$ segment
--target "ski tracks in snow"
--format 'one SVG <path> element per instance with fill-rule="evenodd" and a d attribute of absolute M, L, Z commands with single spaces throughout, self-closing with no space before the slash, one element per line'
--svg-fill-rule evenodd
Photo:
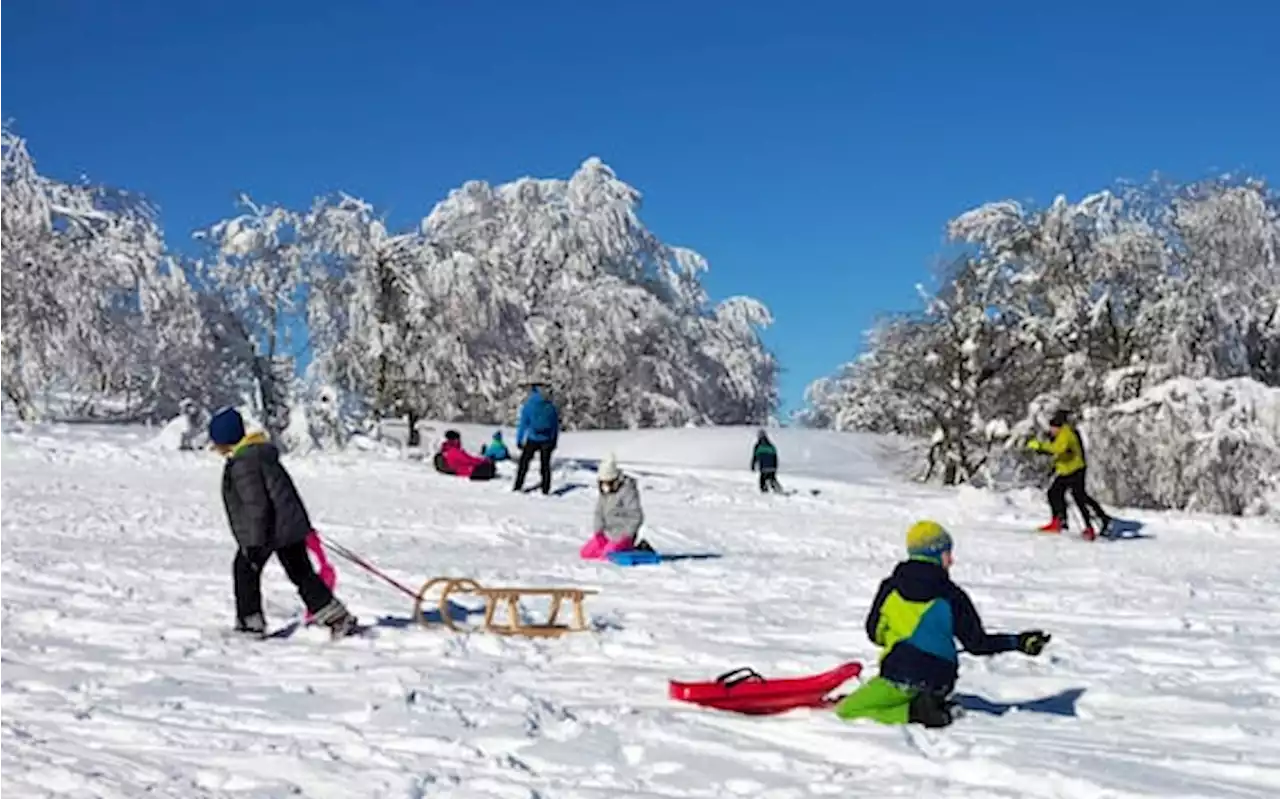
<path fill-rule="evenodd" d="M 423 464 L 376 458 L 291 458 L 290 465 L 321 533 L 347 545 L 414 589 L 432 575 L 470 576 L 485 584 L 577 584 L 602 590 L 586 602 L 599 633 L 541 642 L 423 630 L 409 623 L 410 601 L 340 559 L 338 593 L 366 622 L 384 616 L 374 635 L 331 643 L 320 630 L 303 629 L 287 639 L 252 643 L 231 637 L 230 542 L 218 497 L 219 461 L 208 455 L 142 451 L 106 432 L 82 443 L 54 433 L 4 438 L 3 787 L 21 796 L 344 797 L 759 797 L 785 799 L 819 796 L 1148 797 L 1260 797 L 1280 794 L 1280 603 L 1276 591 L 1279 542 L 1248 521 L 1147 514 L 1149 539 L 1091 545 L 1024 532 L 1043 515 L 1040 497 L 1004 497 L 903 485 L 788 480 L 795 497 L 760 496 L 749 473 L 647 466 L 640 470 L 650 538 L 664 551 L 720 553 L 724 558 L 625 569 L 577 560 L 595 498 L 588 487 L 550 498 L 510 492 L 511 463 L 493 485 L 440 477 Z M 667 700 L 667 679 L 705 679 L 743 665 L 774 676 L 817 672 L 856 658 L 873 674 L 876 653 L 861 626 L 877 584 L 901 556 L 902 529 L 925 515 L 944 521 L 957 536 L 957 578 L 970 592 L 990 629 L 1046 628 L 1055 638 L 1043 657 L 964 658 L 960 690 L 971 710 L 946 732 L 847 724 L 822 711 L 746 719 Z M 274 561 L 263 584 L 273 626 L 297 611 L 297 598 Z M 592 486 L 593 474 L 561 469 L 556 484 Z"/>

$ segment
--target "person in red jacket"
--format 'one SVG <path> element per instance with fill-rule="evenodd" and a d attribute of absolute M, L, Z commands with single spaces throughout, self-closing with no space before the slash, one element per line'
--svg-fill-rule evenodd
<path fill-rule="evenodd" d="M 460 434 L 455 430 L 448 430 L 439 451 L 434 458 L 433 462 L 437 470 L 443 473 L 464 477 L 474 480 L 490 480 L 496 475 L 496 468 L 492 460 L 472 455 L 463 448 Z"/>

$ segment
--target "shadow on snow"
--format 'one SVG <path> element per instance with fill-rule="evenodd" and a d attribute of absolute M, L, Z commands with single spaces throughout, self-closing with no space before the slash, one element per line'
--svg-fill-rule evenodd
<path fill-rule="evenodd" d="M 1000 716 L 1012 711 L 1041 713 L 1069 717 L 1077 716 L 1076 703 L 1085 692 L 1085 688 L 1072 688 L 1048 697 L 1020 702 L 1007 703 L 997 702 L 972 694 L 954 694 L 953 699 L 967 712 L 977 712 Z"/>

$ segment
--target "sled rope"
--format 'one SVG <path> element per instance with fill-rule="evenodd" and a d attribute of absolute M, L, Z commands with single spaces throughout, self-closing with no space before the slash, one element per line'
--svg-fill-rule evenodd
<path fill-rule="evenodd" d="M 375 567 L 355 553 L 344 546 L 331 540 L 326 540 L 327 546 L 337 554 L 350 562 L 374 575 L 408 596 L 417 600 L 417 593 Z"/>
<path fill-rule="evenodd" d="M 440 622 L 454 632 L 469 632 L 468 628 L 459 625 L 455 622 L 450 594 L 456 593 L 476 595 L 484 599 L 485 604 L 483 630 L 494 633 L 532 637 L 553 637 L 572 632 L 589 631 L 582 605 L 585 596 L 598 593 L 593 590 L 574 587 L 494 587 L 486 588 L 470 578 L 436 577 L 429 580 L 416 592 L 388 575 L 342 544 L 330 540 L 325 543 L 334 553 L 382 580 L 413 600 L 413 617 L 425 628 L 435 624 L 422 612 L 426 594 L 438 585 L 444 585 L 438 601 Z M 527 624 L 520 618 L 519 599 L 529 596 L 545 596 L 551 600 L 549 617 L 545 623 Z M 572 625 L 557 624 L 557 617 L 565 603 L 570 605 L 573 618 Z M 499 608 L 506 608 L 506 623 L 494 620 Z"/>

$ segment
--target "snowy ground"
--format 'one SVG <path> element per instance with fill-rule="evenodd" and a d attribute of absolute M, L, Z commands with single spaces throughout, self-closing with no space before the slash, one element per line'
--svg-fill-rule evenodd
<path fill-rule="evenodd" d="M 433 574 L 466 575 L 488 584 L 577 584 L 602 590 L 587 603 L 599 632 L 543 642 L 405 628 L 410 602 L 341 561 L 339 593 L 364 618 L 390 617 L 374 637 L 330 644 L 317 630 L 270 642 L 229 641 L 231 544 L 218 499 L 220 461 L 213 455 L 155 451 L 132 429 L 8 431 L 3 438 L 3 788 L 12 797 L 601 797 L 963 796 L 968 797 L 1275 797 L 1280 789 L 1280 537 L 1267 522 L 1143 513 L 1147 538 L 1093 544 L 1023 532 L 1044 520 L 1041 499 L 924 488 L 894 480 L 873 454 L 874 439 L 797 432 L 778 435 L 789 497 L 761 497 L 747 471 L 751 430 L 566 435 L 562 454 L 582 459 L 556 473 L 557 498 L 511 493 L 508 464 L 499 483 L 477 484 L 437 475 L 425 464 L 370 453 L 289 460 L 320 529 L 415 586 Z M 823 711 L 750 719 L 668 701 L 667 679 L 706 679 L 740 665 L 778 676 L 823 671 L 849 658 L 875 664 L 862 622 L 877 583 L 900 557 L 903 528 L 926 515 L 950 525 L 958 540 L 956 574 L 994 629 L 1047 628 L 1055 637 L 1044 657 L 963 658 L 961 690 L 974 710 L 945 732 L 848 724 Z M 723 558 L 627 569 L 578 561 L 594 499 L 588 459 L 610 448 L 640 475 L 652 541 L 666 551 L 721 553 Z M 268 609 L 279 622 L 297 605 L 288 583 L 273 562 L 265 584 Z"/>

